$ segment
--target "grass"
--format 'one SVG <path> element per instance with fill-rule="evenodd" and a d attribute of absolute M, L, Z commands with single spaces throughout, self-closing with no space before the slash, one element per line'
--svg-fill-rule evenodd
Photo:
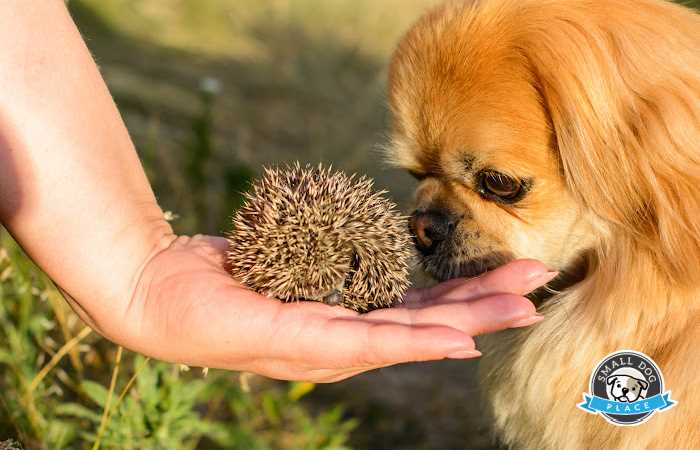
<path fill-rule="evenodd" d="M 345 450 L 349 435 L 356 423 L 346 418 L 340 406 L 313 411 L 301 401 L 315 386 L 304 383 L 277 383 L 247 374 L 241 383 L 241 374 L 212 370 L 206 375 L 184 371 L 179 366 L 153 361 L 127 351 L 101 339 L 84 326 L 68 308 L 49 279 L 30 262 L 5 232 L 0 240 L 0 336 L 0 449 L 8 437 L 14 439 L 28 449 L 174 449 L 217 448 L 243 450 Z"/>

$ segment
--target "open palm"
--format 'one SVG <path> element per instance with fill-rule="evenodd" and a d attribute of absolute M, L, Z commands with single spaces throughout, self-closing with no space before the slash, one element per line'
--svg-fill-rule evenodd
<path fill-rule="evenodd" d="M 249 371 L 275 378 L 322 382 L 339 380 L 372 369 L 403 362 L 479 356 L 471 336 L 508 327 L 528 325 L 539 321 L 532 304 L 521 295 L 547 282 L 553 275 L 537 261 L 517 261 L 478 278 L 470 280 L 453 280 L 429 289 L 409 291 L 404 306 L 362 314 L 340 307 L 332 307 L 316 302 L 285 303 L 259 295 L 233 280 L 224 269 L 226 239 L 210 236 L 178 237 L 169 247 L 152 258 L 145 268 L 126 314 L 128 326 L 122 341 L 130 348 L 161 359 L 191 365 Z"/>

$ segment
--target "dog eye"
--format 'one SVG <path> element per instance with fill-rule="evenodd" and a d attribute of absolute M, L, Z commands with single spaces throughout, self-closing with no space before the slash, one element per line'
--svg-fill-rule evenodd
<path fill-rule="evenodd" d="M 427 176 L 425 173 L 424 173 L 413 170 L 408 170 L 408 173 L 414 178 L 419 181 L 421 181 L 428 177 Z"/>
<path fill-rule="evenodd" d="M 480 194 L 490 197 L 496 197 L 501 200 L 510 203 L 514 202 L 520 198 L 524 191 L 522 182 L 499 172 L 491 171 L 484 171 L 479 174 L 479 184 L 478 188 Z"/>

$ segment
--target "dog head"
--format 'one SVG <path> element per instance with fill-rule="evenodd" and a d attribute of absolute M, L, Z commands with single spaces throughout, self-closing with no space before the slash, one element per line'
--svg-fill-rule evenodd
<path fill-rule="evenodd" d="M 514 258 L 536 258 L 557 270 L 566 270 L 584 260 L 607 258 L 608 267 L 624 263 L 632 250 L 648 252 L 671 279 L 688 280 L 689 266 L 700 263 L 700 147 L 700 46 L 698 16 L 677 5 L 651 0 L 567 0 L 555 2 L 528 0 L 485 0 L 448 3 L 430 12 L 409 31 L 396 50 L 390 69 L 389 96 L 393 120 L 390 160 L 419 179 L 412 226 L 425 268 L 437 280 L 476 275 Z"/>
<path fill-rule="evenodd" d="M 642 393 L 648 388 L 648 383 L 644 380 L 638 379 L 631 376 L 623 375 L 612 375 L 606 379 L 607 385 L 611 386 L 610 392 L 615 400 L 621 402 L 633 402 L 644 397 Z"/>

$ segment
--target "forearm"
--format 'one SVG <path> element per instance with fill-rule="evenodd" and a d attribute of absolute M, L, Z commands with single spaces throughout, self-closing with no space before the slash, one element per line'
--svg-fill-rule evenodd
<path fill-rule="evenodd" d="M 172 238 L 172 230 L 164 220 L 126 130 L 99 72 L 61 0 L 9 0 L 0 3 L 0 220 L 29 254 L 59 285 L 85 308 L 87 304 L 99 327 L 102 318 L 123 313 L 143 264 L 160 248 L 167 246 Z"/>

